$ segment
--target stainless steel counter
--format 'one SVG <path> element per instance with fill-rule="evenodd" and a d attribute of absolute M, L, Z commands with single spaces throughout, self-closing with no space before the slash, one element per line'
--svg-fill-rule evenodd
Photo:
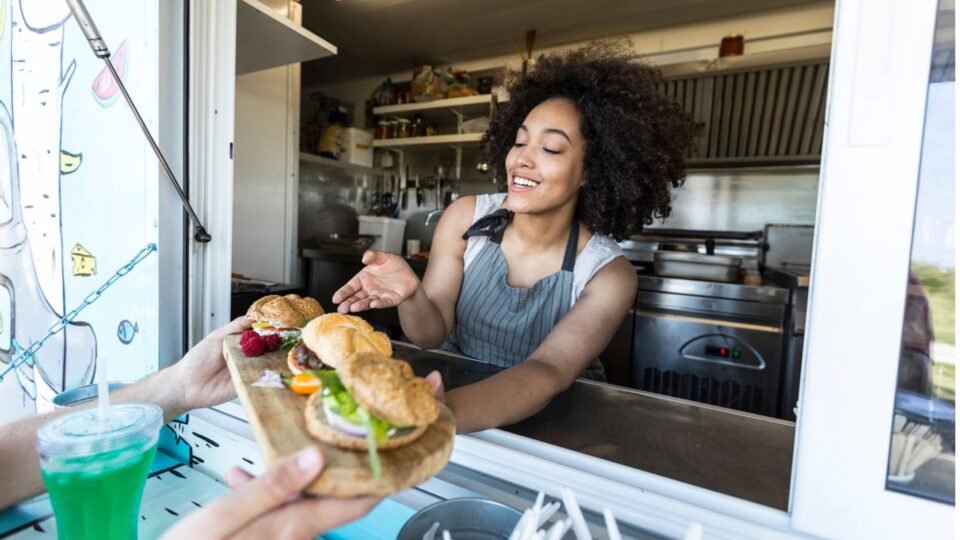
<path fill-rule="evenodd" d="M 794 430 L 793 423 L 610 385 L 580 380 L 553 400 L 543 411 L 524 421 L 503 429 L 519 435 L 782 510 L 787 510 L 791 474 Z M 433 370 L 440 371 L 447 390 L 478 381 L 497 372 L 497 368 L 468 358 L 440 351 L 424 351 L 411 345 L 395 342 L 395 356 L 410 362 L 417 374 L 423 376 Z"/>

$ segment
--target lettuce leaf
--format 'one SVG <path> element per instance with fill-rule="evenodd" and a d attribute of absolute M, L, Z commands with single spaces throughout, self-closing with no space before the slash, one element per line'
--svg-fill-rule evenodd
<path fill-rule="evenodd" d="M 377 446 L 373 417 L 368 415 L 368 425 L 366 438 L 368 453 L 371 465 L 373 476 L 378 481 L 383 479 L 381 470 L 381 466 L 377 451 Z"/>
<path fill-rule="evenodd" d="M 332 370 L 313 370 L 308 372 L 320 378 L 322 389 L 322 399 L 327 407 L 348 422 L 359 425 L 366 425 L 367 429 L 366 441 L 374 478 L 382 481 L 382 472 L 376 446 L 378 442 L 382 442 L 388 439 L 390 430 L 399 427 L 373 415 L 357 404 L 349 390 L 345 387 L 336 372 Z"/>

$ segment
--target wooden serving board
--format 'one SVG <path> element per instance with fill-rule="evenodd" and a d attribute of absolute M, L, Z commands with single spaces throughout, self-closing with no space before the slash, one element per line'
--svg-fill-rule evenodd
<path fill-rule="evenodd" d="M 447 463 L 452 451 L 455 432 L 455 419 L 450 410 L 441 404 L 439 417 L 419 439 L 398 449 L 378 451 L 382 472 L 382 480 L 374 479 L 367 452 L 343 449 L 315 440 L 306 429 L 304 414 L 307 396 L 299 395 L 287 388 L 267 388 L 250 386 L 259 379 L 261 370 L 273 370 L 286 377 L 291 375 L 286 360 L 288 351 L 277 351 L 258 357 L 247 357 L 240 351 L 238 334 L 225 337 L 223 350 L 232 379 L 244 407 L 255 438 L 268 465 L 311 445 L 321 446 L 325 459 L 325 467 L 315 482 L 304 491 L 310 494 L 341 497 L 368 495 L 386 495 L 415 486 L 438 473 Z"/>

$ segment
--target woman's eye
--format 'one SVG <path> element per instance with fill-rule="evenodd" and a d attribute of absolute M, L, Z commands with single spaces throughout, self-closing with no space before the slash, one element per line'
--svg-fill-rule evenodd
<path fill-rule="evenodd" d="M 553 150 L 548 148 L 543 148 L 544 151 L 550 154 L 560 154 L 561 152 L 557 150 Z"/>
<path fill-rule="evenodd" d="M 517 148 L 519 148 L 525 146 L 525 143 L 517 142 L 515 142 L 513 146 Z"/>

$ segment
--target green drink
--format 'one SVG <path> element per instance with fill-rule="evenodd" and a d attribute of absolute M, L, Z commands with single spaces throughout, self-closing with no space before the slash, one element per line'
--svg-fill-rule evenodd
<path fill-rule="evenodd" d="M 105 420 L 101 420 L 96 408 L 75 412 L 50 420 L 37 431 L 37 447 L 41 457 L 41 469 L 56 517 L 59 540 L 90 539 L 136 539 L 141 498 L 150 465 L 155 455 L 159 430 L 162 424 L 161 408 L 147 404 L 123 404 L 111 406 Z"/>

